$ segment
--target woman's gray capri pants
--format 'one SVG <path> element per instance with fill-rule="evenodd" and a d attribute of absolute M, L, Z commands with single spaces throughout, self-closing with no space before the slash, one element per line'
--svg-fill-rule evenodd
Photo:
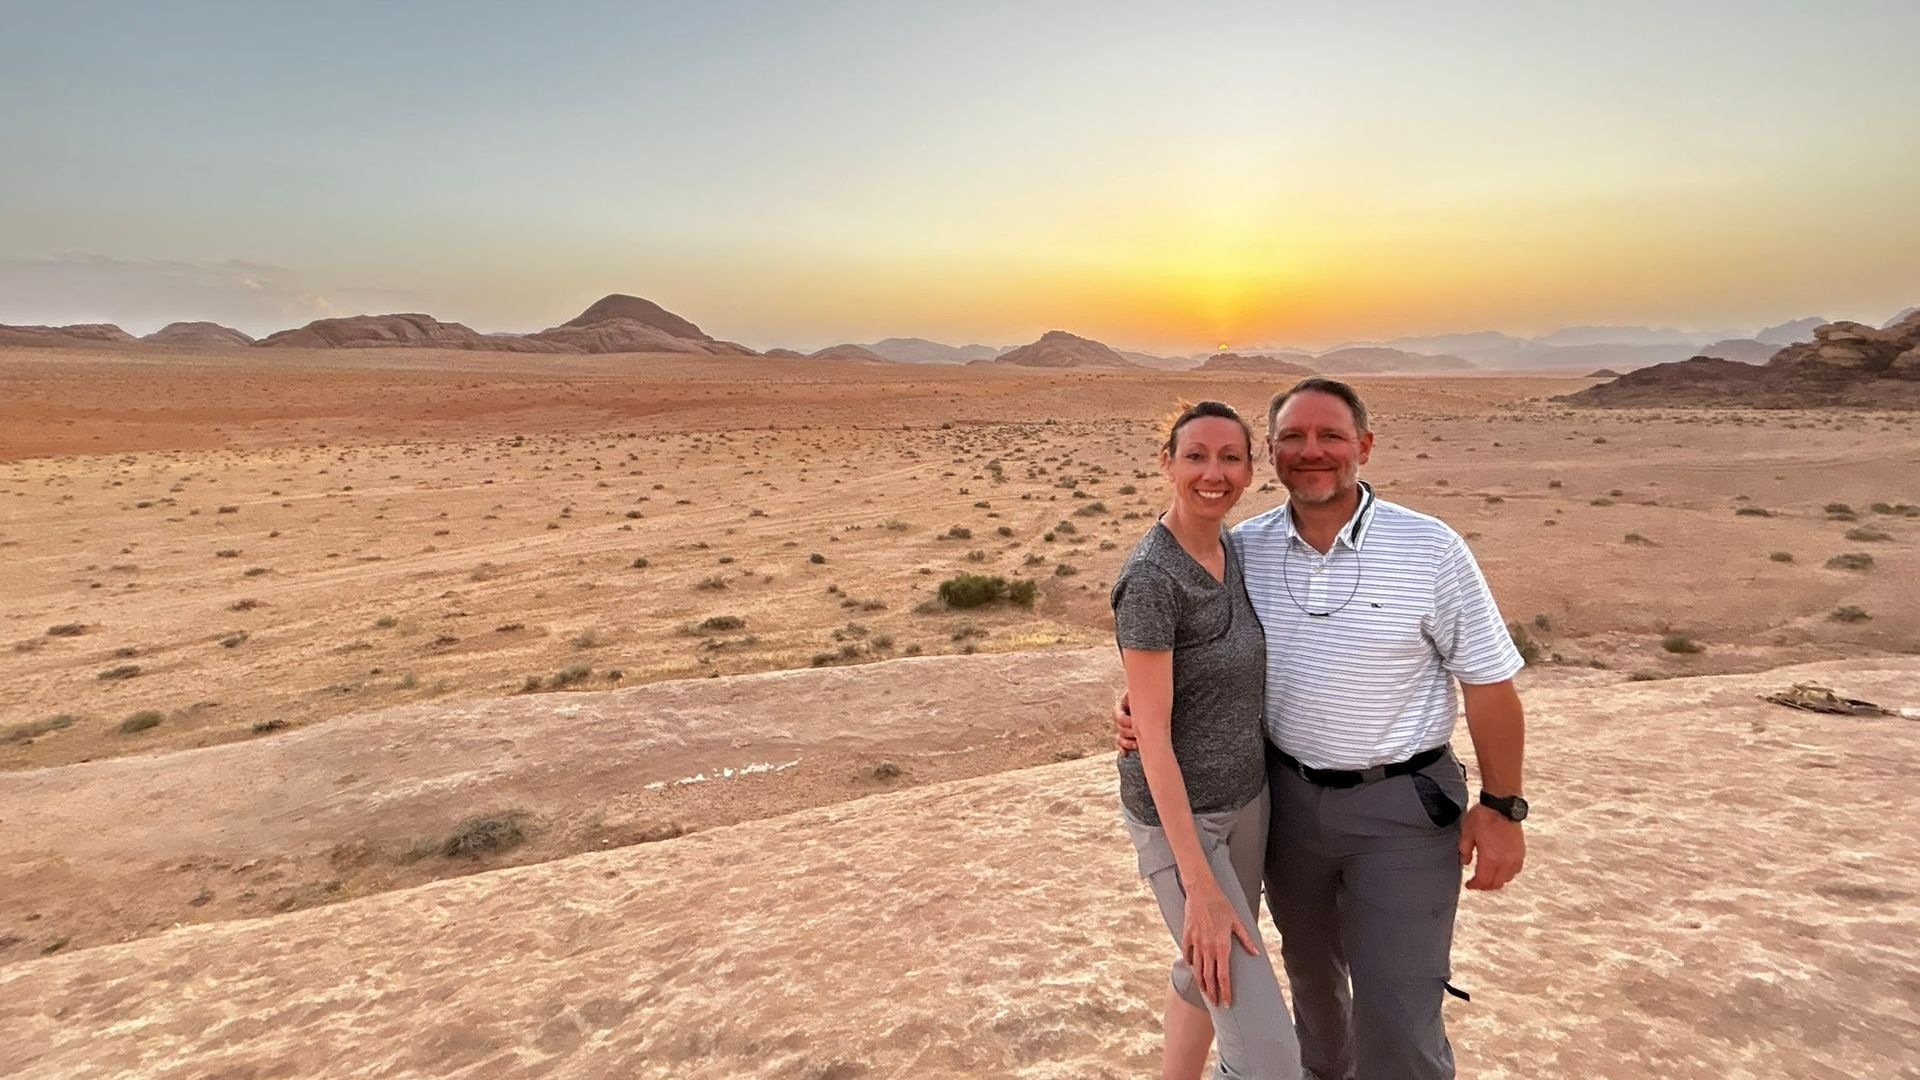
<path fill-rule="evenodd" d="M 1212 1014 L 1220 1080 L 1297 1080 L 1301 1076 L 1300 1053 L 1291 1016 L 1259 930 L 1257 917 L 1269 822 L 1269 795 L 1266 789 L 1240 810 L 1194 816 L 1195 825 L 1214 877 L 1261 951 L 1251 956 L 1234 940 L 1229 965 L 1233 1002 L 1229 1008 L 1209 1004 L 1199 990 L 1194 973 L 1183 958 L 1176 959 L 1172 973 L 1173 989 L 1187 1002 Z M 1152 890 L 1177 947 L 1182 935 L 1186 899 L 1173 852 L 1162 828 L 1141 823 L 1123 811 L 1123 819 L 1139 855 L 1140 871 Z"/>

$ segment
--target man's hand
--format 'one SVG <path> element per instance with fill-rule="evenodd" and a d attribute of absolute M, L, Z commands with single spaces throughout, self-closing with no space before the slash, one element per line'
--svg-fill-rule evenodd
<path fill-rule="evenodd" d="M 1115 729 L 1115 745 L 1123 756 L 1136 752 L 1138 748 L 1138 741 L 1129 707 L 1128 695 L 1124 692 L 1114 707 L 1113 718 Z"/>
<path fill-rule="evenodd" d="M 1462 818 L 1459 848 L 1461 866 L 1474 866 L 1474 873 L 1466 883 L 1467 889 L 1498 890 L 1521 872 L 1525 859 L 1525 840 L 1522 825 L 1483 805 L 1473 805 Z"/>

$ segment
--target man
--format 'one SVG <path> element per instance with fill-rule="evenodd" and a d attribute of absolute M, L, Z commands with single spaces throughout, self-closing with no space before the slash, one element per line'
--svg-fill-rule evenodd
<path fill-rule="evenodd" d="M 1305 1075 L 1319 1080 L 1445 1080 L 1455 1074 L 1442 1016 L 1452 937 L 1462 866 L 1474 866 L 1467 888 L 1501 889 L 1524 863 L 1523 713 L 1512 679 L 1523 665 L 1470 551 L 1456 532 L 1438 520 L 1378 498 L 1358 476 L 1374 445 L 1365 406 L 1350 385 L 1312 377 L 1275 396 L 1269 406 L 1267 453 L 1290 499 L 1231 531 L 1251 600 L 1267 637 L 1266 720 L 1272 815 L 1265 884 L 1291 989 Z M 1464 769 L 1451 754 L 1457 680 L 1481 773 L 1480 798 L 1469 806 Z M 1124 699 L 1116 713 L 1122 749 L 1133 749 Z"/>

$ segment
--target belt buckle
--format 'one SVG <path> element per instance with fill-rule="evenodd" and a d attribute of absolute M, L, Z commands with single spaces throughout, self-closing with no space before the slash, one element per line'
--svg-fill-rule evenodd
<path fill-rule="evenodd" d="M 1376 765 L 1365 769 L 1356 770 L 1359 779 L 1358 786 L 1373 783 L 1388 778 L 1385 765 Z"/>

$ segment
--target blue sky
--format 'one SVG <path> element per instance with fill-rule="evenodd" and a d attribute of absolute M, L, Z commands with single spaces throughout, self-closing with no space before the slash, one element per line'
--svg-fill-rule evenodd
<path fill-rule="evenodd" d="M 1528 333 L 1593 321 L 1740 328 L 1811 313 L 1878 320 L 1920 299 L 1920 92 L 1920 3 L 1356 4 L 545 4 L 1 4 L 0 322 L 117 320 L 138 332 L 174 318 L 216 318 L 258 333 L 328 314 L 417 309 L 491 330 L 552 326 L 610 290 L 647 295 L 723 336 L 766 347 L 909 335 L 1004 344 L 1059 326 L 1126 346 L 1176 348 L 1492 328 Z"/>

